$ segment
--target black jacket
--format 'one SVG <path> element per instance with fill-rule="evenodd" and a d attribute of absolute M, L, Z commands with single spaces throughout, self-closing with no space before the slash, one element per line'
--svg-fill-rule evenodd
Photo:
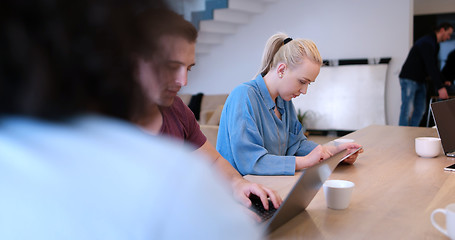
<path fill-rule="evenodd" d="M 446 80 L 450 81 L 454 81 L 455 79 L 455 50 L 451 51 L 448 56 L 443 69 L 442 68 L 442 73 Z"/>
<path fill-rule="evenodd" d="M 432 33 L 434 34 L 427 35 L 417 40 L 411 49 L 403 66 L 399 75 L 400 78 L 406 78 L 418 82 L 424 82 L 428 76 L 431 80 L 435 90 L 437 90 L 443 87 L 443 78 L 439 69 L 438 64 L 439 43 L 437 41 L 436 34 Z"/>

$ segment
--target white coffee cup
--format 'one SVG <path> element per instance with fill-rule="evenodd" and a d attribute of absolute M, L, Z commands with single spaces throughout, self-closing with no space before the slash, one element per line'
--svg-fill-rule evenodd
<path fill-rule="evenodd" d="M 434 227 L 447 236 L 451 239 L 454 240 L 455 238 L 455 203 L 453 203 L 448 205 L 445 209 L 439 208 L 433 211 L 431 215 L 431 221 Z M 434 219 L 434 215 L 437 213 L 443 213 L 446 217 L 446 229 L 442 228 Z"/>
<path fill-rule="evenodd" d="M 328 208 L 341 210 L 342 209 L 346 209 L 349 205 L 351 197 L 355 184 L 352 182 L 344 180 L 327 180 L 323 185 L 323 189 L 326 200 L 327 206 Z"/>
<path fill-rule="evenodd" d="M 439 155 L 441 151 L 441 142 L 440 138 L 432 137 L 419 137 L 415 138 L 415 150 L 417 154 L 421 157 L 430 158 L 435 157 Z"/>

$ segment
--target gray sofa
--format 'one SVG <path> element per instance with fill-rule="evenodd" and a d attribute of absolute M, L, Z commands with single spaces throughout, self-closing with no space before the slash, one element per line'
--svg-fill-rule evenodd
<path fill-rule="evenodd" d="M 219 123 L 223 106 L 229 94 L 215 94 L 213 95 L 203 95 L 201 102 L 200 117 L 199 122 L 201 130 L 206 136 L 209 142 L 214 146 L 216 146 L 217 136 Z M 192 95 L 190 94 L 182 94 L 178 96 L 183 100 L 184 103 L 188 105 L 191 99 Z"/>

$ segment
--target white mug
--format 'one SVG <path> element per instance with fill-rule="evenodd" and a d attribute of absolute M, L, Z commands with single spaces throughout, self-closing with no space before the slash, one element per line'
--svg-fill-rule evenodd
<path fill-rule="evenodd" d="M 455 203 L 453 203 L 448 205 L 445 209 L 439 208 L 433 211 L 431 215 L 431 221 L 434 227 L 451 239 L 454 240 L 455 238 Z M 446 229 L 442 228 L 434 219 L 434 215 L 437 213 L 443 213 L 446 217 Z"/>
<path fill-rule="evenodd" d="M 415 138 L 415 150 L 417 154 L 421 157 L 427 158 L 431 158 L 435 157 L 439 155 L 441 151 L 441 142 L 440 138 L 432 137 L 417 137 L 419 138 Z"/>
<path fill-rule="evenodd" d="M 344 180 L 327 180 L 323 185 L 323 189 L 326 200 L 327 206 L 328 208 L 341 210 L 347 208 L 349 205 L 351 197 L 355 184 L 352 182 Z"/>

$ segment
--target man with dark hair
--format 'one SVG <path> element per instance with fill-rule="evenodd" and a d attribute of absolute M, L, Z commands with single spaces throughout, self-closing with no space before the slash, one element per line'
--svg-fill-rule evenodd
<path fill-rule="evenodd" d="M 147 46 L 151 49 L 160 49 L 151 55 L 146 52 L 138 52 L 134 54 L 137 59 L 137 69 L 138 77 L 148 97 L 147 113 L 137 118 L 136 122 L 150 133 L 170 136 L 194 147 L 199 152 L 208 156 L 215 165 L 229 182 L 235 197 L 247 207 L 251 206 L 250 195 L 254 194 L 260 197 L 265 208 L 269 208 L 269 197 L 275 208 L 278 208 L 282 201 L 279 195 L 272 190 L 258 184 L 250 182 L 243 178 L 226 159 L 221 156 L 207 139 L 201 131 L 194 114 L 190 110 L 177 95 L 181 87 L 187 84 L 187 73 L 195 64 L 195 47 L 197 32 L 193 25 L 176 13 L 163 11 L 150 10 L 140 14 L 139 21 L 145 35 L 140 38 L 144 41 L 138 46 Z"/>
<path fill-rule="evenodd" d="M 223 181 L 208 164 L 183 146 L 175 147 L 174 142 L 146 134 L 129 120 L 145 110 L 146 97 L 135 75 L 135 63 L 131 57 L 132 52 L 140 50 L 140 29 L 135 22 L 135 14 L 142 11 L 140 1 L 117 1 L 83 0 L 66 2 L 41 0 L 29 1 L 3 0 L 0 4 L 0 220 L 0 239 L 211 239 L 260 239 L 260 233 L 245 211 L 234 199 Z M 157 49 L 147 49 L 151 55 Z"/>
<path fill-rule="evenodd" d="M 437 58 L 439 50 L 439 43 L 448 40 L 453 32 L 453 26 L 448 23 L 443 23 L 438 25 L 433 33 L 425 36 L 416 41 L 409 53 L 399 75 L 401 88 L 401 99 L 402 99 L 399 126 L 419 126 L 421 120 L 426 110 L 426 99 L 427 89 L 426 84 L 427 78 L 430 78 L 432 85 L 441 99 L 448 99 L 448 94 L 442 77 L 438 66 L 438 62 Z"/>

